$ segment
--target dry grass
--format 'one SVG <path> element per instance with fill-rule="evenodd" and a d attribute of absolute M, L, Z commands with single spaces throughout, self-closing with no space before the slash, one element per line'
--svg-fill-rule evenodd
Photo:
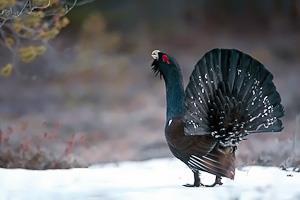
<path fill-rule="evenodd" d="M 77 146 L 84 143 L 84 139 L 82 136 L 78 136 L 74 135 L 70 138 L 64 139 L 66 138 L 59 137 L 59 134 L 50 134 L 46 132 L 36 137 L 29 136 L 25 132 L 27 128 L 24 127 L 23 133 L 15 131 L 12 127 L 8 127 L 5 132 L 0 130 L 0 168 L 15 168 L 36 169 L 40 170 L 47 169 L 61 169 L 77 167 L 86 167 L 79 164 L 73 157 L 73 153 Z M 64 144 L 64 148 L 58 148 L 62 151 L 57 150 L 52 152 L 51 149 L 46 147 L 54 146 L 59 143 Z"/>

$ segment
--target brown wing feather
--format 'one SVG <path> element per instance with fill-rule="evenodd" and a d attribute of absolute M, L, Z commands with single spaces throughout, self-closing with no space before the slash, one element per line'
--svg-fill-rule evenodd
<path fill-rule="evenodd" d="M 205 156 L 201 157 L 203 165 L 204 165 L 209 169 L 207 172 L 220 176 L 223 176 L 229 178 L 234 179 L 235 171 L 235 150 L 230 147 L 225 148 L 218 145 L 216 145 L 214 149 Z"/>
<path fill-rule="evenodd" d="M 208 135 L 202 136 L 188 136 L 184 135 L 184 126 L 183 122 L 180 118 L 178 119 L 173 119 L 171 125 L 167 126 L 165 131 L 167 140 L 169 145 L 173 146 L 174 148 L 185 153 L 192 154 L 196 152 L 197 152 L 197 155 L 201 156 L 205 155 L 213 149 L 216 144 L 216 142 L 212 136 Z"/>
<path fill-rule="evenodd" d="M 223 147 L 217 144 L 216 140 L 212 136 L 208 135 L 202 135 L 186 136 L 184 133 L 184 124 L 181 118 L 177 119 L 172 119 L 172 122 L 167 126 L 165 131 L 168 144 L 174 155 L 184 162 L 190 167 L 197 170 L 201 170 L 218 176 L 222 176 L 227 177 L 233 179 L 235 172 L 235 155 L 233 147 Z"/>

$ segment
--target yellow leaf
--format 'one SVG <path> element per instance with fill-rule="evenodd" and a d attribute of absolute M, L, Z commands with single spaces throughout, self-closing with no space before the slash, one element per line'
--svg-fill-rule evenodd
<path fill-rule="evenodd" d="M 60 22 L 60 26 L 63 28 L 67 26 L 70 22 L 68 18 L 64 17 Z"/>
<path fill-rule="evenodd" d="M 12 48 L 15 43 L 15 40 L 11 37 L 7 37 L 6 39 L 5 37 L 5 42 L 8 47 L 11 48 Z"/>
<path fill-rule="evenodd" d="M 32 0 L 32 4 L 35 6 L 42 7 L 50 6 L 51 4 L 52 3 L 48 0 Z"/>
<path fill-rule="evenodd" d="M 0 75 L 5 77 L 9 77 L 12 73 L 13 69 L 13 65 L 11 64 L 6 64 L 0 71 Z"/>
<path fill-rule="evenodd" d="M 43 54 L 46 50 L 46 47 L 44 46 L 29 46 L 27 47 L 23 47 L 19 49 L 19 54 L 22 61 L 26 63 L 32 62 L 34 60 L 39 56 Z"/>

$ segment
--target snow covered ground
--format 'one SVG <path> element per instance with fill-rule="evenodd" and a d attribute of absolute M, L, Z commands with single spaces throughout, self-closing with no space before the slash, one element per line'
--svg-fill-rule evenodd
<path fill-rule="evenodd" d="M 236 179 L 233 181 L 227 179 L 223 179 L 224 185 L 213 188 L 186 188 L 181 185 L 193 182 L 192 172 L 179 161 L 174 159 L 158 159 L 143 162 L 125 162 L 118 164 L 110 164 L 95 166 L 85 169 L 53 170 L 37 171 L 18 169 L 0 169 L 0 200 L 19 200 L 26 199 L 41 200 L 46 199 L 53 200 L 68 199 L 72 200 L 79 199 L 88 199 L 113 200 L 117 199 L 144 200 L 169 199 L 173 200 L 196 199 L 228 199 L 232 200 L 239 199 L 278 199 L 282 200 L 287 199 L 300 199 L 300 173 L 283 171 L 277 168 L 252 166 L 241 169 L 236 171 Z M 202 174 L 204 184 L 208 184 L 213 182 L 214 177 L 208 174 Z"/>

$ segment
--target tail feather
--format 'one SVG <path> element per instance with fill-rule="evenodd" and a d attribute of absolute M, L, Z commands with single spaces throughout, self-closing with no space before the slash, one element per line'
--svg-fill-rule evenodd
<path fill-rule="evenodd" d="M 188 135 L 202 135 L 211 134 L 221 142 L 225 146 L 235 145 L 250 133 L 267 132 L 277 132 L 282 130 L 282 123 L 280 119 L 284 112 L 280 97 L 273 82 L 273 75 L 260 63 L 248 55 L 237 50 L 219 49 L 214 49 L 206 54 L 197 64 L 190 78 L 190 81 L 186 89 L 186 96 L 185 133 Z"/>
<path fill-rule="evenodd" d="M 216 146 L 212 151 L 203 156 L 193 155 L 190 156 L 188 163 L 192 168 L 199 170 L 205 171 L 209 173 L 213 174 L 217 176 L 221 176 L 229 178 L 234 179 L 235 171 L 235 153 L 233 152 L 227 152 Z"/>

